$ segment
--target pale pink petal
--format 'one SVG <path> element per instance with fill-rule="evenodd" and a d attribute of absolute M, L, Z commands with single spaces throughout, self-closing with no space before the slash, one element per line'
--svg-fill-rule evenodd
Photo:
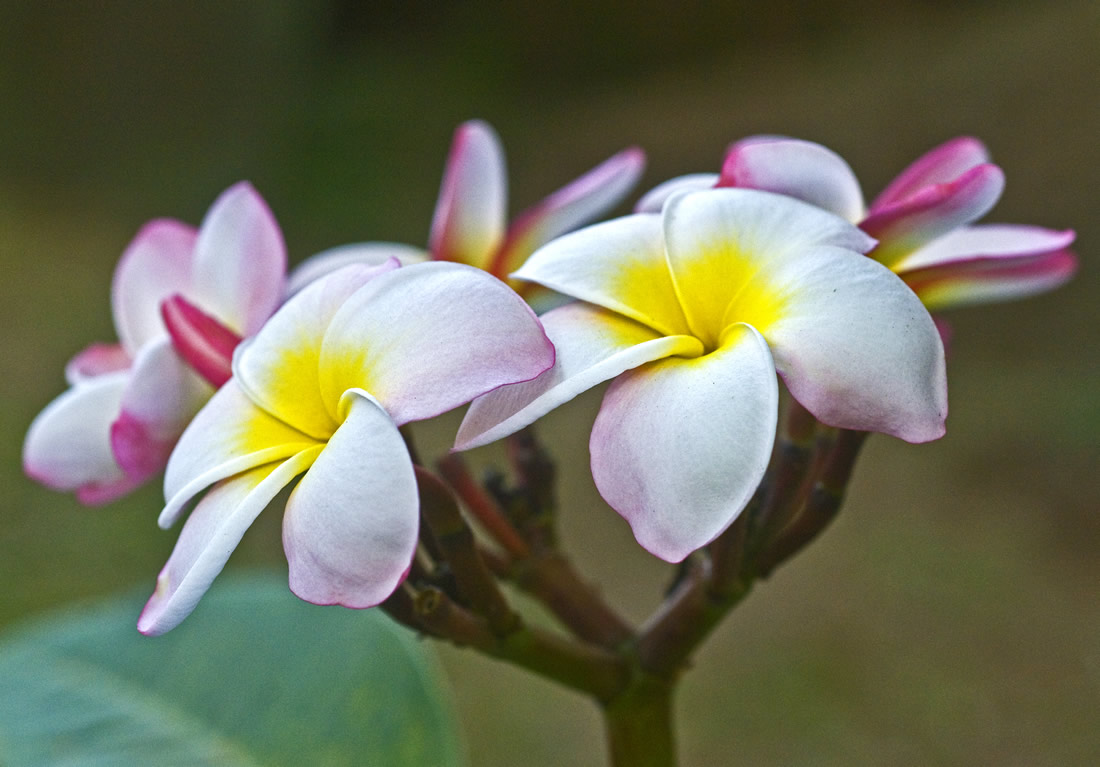
<path fill-rule="evenodd" d="M 714 173 L 695 173 L 677 177 L 661 183 L 644 194 L 635 205 L 634 213 L 660 213 L 665 202 L 672 196 L 678 193 L 703 190 L 715 188 L 719 180 L 719 175 Z"/>
<path fill-rule="evenodd" d="M 917 297 L 892 273 L 873 260 L 841 249 L 825 248 L 807 252 L 769 276 L 786 297 L 781 315 L 762 332 L 771 348 L 778 369 L 792 395 L 822 422 L 840 428 L 884 432 L 911 442 L 925 442 L 942 436 L 948 408 L 943 346 L 935 325 Z"/>
<path fill-rule="evenodd" d="M 254 402 L 289 425 L 317 439 L 328 439 L 338 424 L 340 416 L 335 412 L 339 393 L 328 403 L 322 398 L 319 381 L 319 369 L 322 341 L 334 316 L 350 295 L 373 279 L 399 267 L 398 259 L 392 258 L 377 266 L 355 265 L 347 266 L 311 283 L 285 303 L 254 338 L 242 344 L 234 362 L 234 372 L 238 384 Z M 416 310 L 422 312 L 424 304 L 416 304 Z"/>
<path fill-rule="evenodd" d="M 635 214 L 587 227 L 554 240 L 535 252 L 513 277 L 537 283 L 560 293 L 603 307 L 644 324 L 663 335 L 680 335 L 687 332 L 687 324 L 674 288 L 665 255 L 661 217 L 650 214 Z"/>
<path fill-rule="evenodd" d="M 221 480 L 262 465 L 278 461 L 317 445 L 317 441 L 277 420 L 254 405 L 232 378 L 206 404 L 183 433 L 169 459 L 165 475 L 164 492 L 167 503 L 158 520 L 160 527 L 168 528 L 174 523 L 189 501 L 206 488 Z"/>
<path fill-rule="evenodd" d="M 504 384 L 532 379 L 553 365 L 554 351 L 534 313 L 509 287 L 481 270 L 461 264 L 434 262 L 409 266 L 379 276 L 353 294 L 338 311 L 325 335 L 320 362 L 320 387 L 325 403 L 338 402 L 345 391 L 359 387 L 373 394 L 397 424 L 434 417 Z"/>
<path fill-rule="evenodd" d="M 77 491 L 85 495 L 80 500 L 91 503 L 111 500 L 111 488 L 120 495 L 132 488 L 112 455 L 109 436 L 110 426 L 119 411 L 119 406 L 129 375 L 126 371 L 102 374 L 76 385 L 52 401 L 32 422 L 23 444 L 23 469 L 29 477 L 55 490 Z"/>
<path fill-rule="evenodd" d="M 1073 230 L 1052 230 L 1036 226 L 1001 224 L 981 224 L 957 229 L 942 236 L 904 258 L 893 268 L 897 273 L 977 258 L 1011 258 L 1033 256 L 1064 250 L 1072 244 L 1076 236 Z"/>
<path fill-rule="evenodd" d="M 931 266 L 904 272 L 900 275 L 930 311 L 939 311 L 963 306 L 1022 298 L 1048 291 L 1060 286 L 1073 277 L 1078 266 L 1075 254 L 1068 249 L 1035 255 L 983 257 Z"/>
<path fill-rule="evenodd" d="M 875 209 L 860 225 L 863 230 L 879 241 L 879 246 L 869 255 L 893 269 L 912 252 L 957 228 L 971 223 L 987 213 L 1000 197 L 1004 187 L 1004 174 L 996 165 L 984 164 L 972 168 L 953 181 L 924 188 L 901 201 Z"/>
<path fill-rule="evenodd" d="M 193 291 L 179 291 L 241 336 L 253 335 L 277 307 L 284 296 L 287 259 L 282 233 L 267 204 L 250 184 L 242 181 L 222 193 L 214 203 L 203 220 L 195 246 L 193 273 Z"/>
<path fill-rule="evenodd" d="M 153 636 L 162 634 L 176 627 L 192 612 L 215 578 L 221 571 L 245 532 L 258 515 L 293 478 L 307 469 L 321 451 L 321 446 L 313 446 L 280 463 L 268 463 L 227 479 L 213 487 L 196 507 L 183 527 L 176 545 L 165 566 L 158 576 L 156 588 L 138 620 L 138 631 Z"/>
<path fill-rule="evenodd" d="M 603 498 L 629 522 L 640 545 L 668 562 L 678 562 L 719 535 L 740 513 L 758 485 L 769 462 L 777 419 L 778 386 L 768 345 L 754 329 L 741 324 L 729 333 L 722 348 L 696 359 L 669 358 L 623 373 L 608 389 L 593 428 L 590 443 L 593 477 Z"/>
<path fill-rule="evenodd" d="M 65 370 L 65 376 L 68 383 L 73 385 L 97 376 L 127 369 L 131 363 L 131 357 L 120 344 L 105 344 L 97 343 L 86 348 L 73 357 L 67 364 Z"/>
<path fill-rule="evenodd" d="M 488 124 L 476 120 L 463 123 L 457 130 L 452 144 L 432 222 L 429 247 L 435 259 L 463 262 L 486 270 L 503 237 L 506 217 L 507 181 L 504 157 L 499 138 Z"/>
<path fill-rule="evenodd" d="M 146 343 L 164 333 L 160 315 L 160 303 L 174 293 L 187 292 L 192 286 L 191 270 L 197 233 L 194 228 L 175 220 L 161 219 L 149 222 L 139 232 L 124 252 L 115 270 L 112 285 L 112 308 L 115 325 L 122 345 L 132 357 Z"/>
<path fill-rule="evenodd" d="M 926 187 L 952 182 L 966 172 L 979 165 L 989 163 L 989 154 L 984 145 L 976 138 L 963 136 L 950 140 L 922 155 L 893 180 L 874 201 L 871 207 L 872 212 L 904 200 Z"/>
<path fill-rule="evenodd" d="M 374 399 L 362 391 L 353 390 L 346 393 L 343 408 L 348 415 L 288 500 L 283 527 L 284 546 L 289 566 L 290 589 L 301 598 L 316 604 L 337 604 L 358 608 L 373 606 L 387 598 L 406 576 L 413 558 L 419 530 L 419 498 L 412 462 L 396 425 Z"/>
<path fill-rule="evenodd" d="M 850 167 L 839 155 L 819 144 L 795 139 L 762 140 L 757 138 L 739 142 L 731 148 L 725 159 L 718 186 L 758 189 L 794 197 L 834 213 L 851 222 L 857 222 L 864 217 L 864 205 L 859 183 Z"/>
<path fill-rule="evenodd" d="M 288 278 L 287 289 L 287 296 L 295 294 L 311 282 L 334 271 L 349 265 L 380 266 L 395 257 L 402 265 L 422 262 L 430 259 L 430 254 L 422 248 L 392 242 L 367 242 L 343 245 L 328 249 L 306 259 L 292 270 Z"/>
<path fill-rule="evenodd" d="M 140 483 L 163 470 L 173 447 L 187 425 L 213 392 L 212 388 L 178 357 L 168 336 L 146 344 L 136 357 L 120 405 L 120 411 L 110 430 L 111 447 L 118 464 L 129 477 Z"/>
<path fill-rule="evenodd" d="M 557 353 L 554 367 L 531 381 L 503 386 L 473 401 L 461 425 L 456 440 L 456 449 L 463 450 L 490 443 L 522 428 L 584 391 L 625 371 L 651 361 L 675 355 L 694 357 L 702 353 L 702 344 L 690 336 L 662 336 L 644 325 L 601 308 L 579 302 L 554 309 L 541 317 L 546 333 L 555 346 Z"/>
<path fill-rule="evenodd" d="M 541 245 L 598 217 L 618 204 L 636 184 L 644 169 L 646 156 L 639 148 L 630 148 L 617 154 L 516 217 L 507 231 L 504 242 L 493 259 L 488 271 L 501 280 L 521 265 L 524 260 Z"/>

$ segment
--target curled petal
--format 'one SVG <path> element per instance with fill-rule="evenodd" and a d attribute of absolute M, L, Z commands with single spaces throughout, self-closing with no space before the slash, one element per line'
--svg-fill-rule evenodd
<path fill-rule="evenodd" d="M 241 181 L 222 193 L 212 206 L 204 219 L 195 244 L 193 275 L 193 291 L 181 291 L 240 335 L 253 335 L 278 306 L 283 297 L 287 259 L 282 233 L 267 204 L 250 184 Z"/>
<path fill-rule="evenodd" d="M 349 265 L 380 266 L 395 258 L 400 264 L 405 265 L 429 260 L 430 254 L 423 249 L 398 243 L 384 242 L 366 242 L 343 245 L 331 248 L 316 254 L 305 260 L 292 270 L 288 278 L 287 295 L 294 295 L 310 283 L 323 276 Z"/>
<path fill-rule="evenodd" d="M 920 247 L 957 228 L 973 222 L 988 212 L 1000 197 L 1004 187 L 1004 174 L 996 165 L 984 164 L 973 168 L 951 182 L 925 187 L 901 201 L 877 208 L 859 225 L 863 230 L 878 240 L 880 244 L 870 255 L 890 268 L 895 268 L 907 256 Z"/>
<path fill-rule="evenodd" d="M 1076 236 L 1073 230 L 1060 231 L 1025 225 L 982 224 L 957 229 L 938 238 L 905 258 L 897 264 L 894 270 L 898 273 L 978 258 L 1013 258 L 1038 256 L 1064 250 L 1072 244 Z"/>
<path fill-rule="evenodd" d="M 712 189 L 718 184 L 719 175 L 712 173 L 697 173 L 680 176 L 661 183 L 644 194 L 636 204 L 634 209 L 634 213 L 660 213 L 665 202 L 672 196 L 679 193 Z"/>
<path fill-rule="evenodd" d="M 156 588 L 138 620 L 138 630 L 145 635 L 160 635 L 179 625 L 194 609 L 230 556 L 253 521 L 283 487 L 308 468 L 322 450 L 320 445 L 302 451 L 282 462 L 263 465 L 220 482 L 198 504 L 186 522 L 171 556 L 158 576 Z"/>
<path fill-rule="evenodd" d="M 167 503 L 158 520 L 160 527 L 167 528 L 174 523 L 188 502 L 203 490 L 217 482 L 259 466 L 282 460 L 318 444 L 315 440 L 274 418 L 253 404 L 238 386 L 235 379 L 230 379 L 206 404 L 183 433 L 169 459 L 165 476 L 164 489 Z"/>
<path fill-rule="evenodd" d="M 255 337 L 242 345 L 234 360 L 234 373 L 239 384 L 253 401 L 286 423 L 317 439 L 328 439 L 338 424 L 336 405 L 338 394 L 330 404 L 322 400 L 319 381 L 320 354 L 324 337 L 334 316 L 350 295 L 373 279 L 399 267 L 398 259 L 392 258 L 377 266 L 355 265 L 345 267 L 311 283 L 289 300 L 267 323 Z"/>
<path fill-rule="evenodd" d="M 508 229 L 504 242 L 493 259 L 489 272 L 502 280 L 541 245 L 598 217 L 619 203 L 634 186 L 644 169 L 645 156 L 641 149 L 635 147 L 620 152 L 518 216 Z"/>
<path fill-rule="evenodd" d="M 1061 250 L 1037 255 L 1009 257 L 977 257 L 964 261 L 956 261 L 937 266 L 929 266 L 905 272 L 901 276 L 931 312 L 969 305 L 1022 298 L 1051 290 L 1070 280 L 1077 270 L 1077 258 L 1071 251 Z"/>
<path fill-rule="evenodd" d="M 115 271 L 112 284 L 112 308 L 115 324 L 122 346 L 132 357 L 144 344 L 165 333 L 160 316 L 160 303 L 172 294 L 189 291 L 192 286 L 192 258 L 197 235 L 194 228 L 175 220 L 162 219 L 149 222 L 139 232 L 124 252 Z"/>
<path fill-rule="evenodd" d="M 726 156 L 718 186 L 740 187 L 787 195 L 824 209 L 848 221 L 859 221 L 863 216 L 863 195 L 851 167 L 835 152 L 813 142 L 794 139 L 751 139 L 734 144 Z"/>
<path fill-rule="evenodd" d="M 373 394 L 397 424 L 434 417 L 504 384 L 532 379 L 553 365 L 554 351 L 534 313 L 510 288 L 483 271 L 460 264 L 434 262 L 410 266 L 379 276 L 353 294 L 339 309 L 325 335 L 320 358 L 320 387 L 325 404 L 334 408 L 348 389 L 361 388 Z M 341 413 L 332 413 L 339 422 Z"/>
<path fill-rule="evenodd" d="M 664 335 L 682 335 L 689 331 L 674 288 L 666 260 L 661 218 L 650 214 L 636 214 L 590 226 L 552 241 L 536 252 L 513 277 L 534 282 L 563 294 L 605 308 L 641 323 Z"/>
<path fill-rule="evenodd" d="M 986 147 L 976 138 L 962 136 L 951 140 L 931 150 L 916 160 L 892 181 L 874 201 L 871 207 L 872 213 L 884 207 L 893 205 L 904 200 L 926 187 L 952 182 L 966 172 L 979 165 L 988 163 L 990 158 Z"/>
<path fill-rule="evenodd" d="M 348 415 L 288 500 L 283 529 L 284 545 L 289 565 L 291 590 L 301 598 L 316 604 L 337 604 L 359 608 L 373 606 L 386 599 L 403 580 L 409 570 L 418 537 L 419 498 L 412 463 L 397 426 L 373 398 L 358 389 L 345 394 Z"/>
<path fill-rule="evenodd" d="M 745 325 L 737 325 L 717 351 L 694 359 L 671 358 L 657 361 L 623 374 L 609 386 L 592 431 L 590 443 L 593 477 L 603 498 L 629 522 L 639 544 L 665 561 L 678 562 L 719 535 L 741 512 L 762 478 L 770 457 L 777 419 L 778 386 L 768 346 L 758 332 Z"/>
<path fill-rule="evenodd" d="M 212 388 L 184 363 L 175 352 L 167 336 L 145 346 L 136 358 L 120 404 L 119 416 L 110 427 L 111 448 L 118 464 L 129 477 L 139 482 L 143 482 L 162 470 L 173 447 L 187 425 L 213 392 Z"/>
<path fill-rule="evenodd" d="M 119 404 L 129 376 L 126 370 L 97 376 L 72 387 L 50 403 L 32 422 L 23 446 L 23 468 L 29 477 L 55 490 L 77 491 L 79 501 L 90 504 L 104 503 L 133 489 L 137 484 L 128 480 L 116 462 L 112 453 L 109 434 L 111 424 L 119 412 Z"/>
<path fill-rule="evenodd" d="M 65 370 L 65 377 L 69 384 L 73 385 L 94 377 L 108 373 L 126 370 L 131 365 L 131 357 L 120 344 L 93 344 L 75 355 L 67 364 Z"/>
<path fill-rule="evenodd" d="M 644 325 L 604 309 L 583 303 L 575 303 L 551 310 L 541 318 L 547 334 L 557 349 L 555 366 L 532 381 L 503 386 L 473 401 L 461 425 L 456 440 L 456 449 L 463 450 L 490 443 L 522 428 L 586 390 L 625 371 L 651 361 L 674 355 L 693 357 L 702 353 L 702 346 L 697 339 L 687 336 L 664 337 Z"/>
<path fill-rule="evenodd" d="M 771 348 L 778 369 L 793 396 L 822 422 L 840 428 L 884 432 L 911 442 L 925 442 L 942 436 L 948 408 L 943 346 L 933 321 L 917 297 L 893 274 L 873 260 L 843 250 L 828 248 L 806 253 L 771 276 L 787 297 L 782 315 L 763 332 Z"/>
<path fill-rule="evenodd" d="M 460 262 L 487 269 L 503 237 L 506 216 L 507 182 L 504 157 L 499 138 L 488 124 L 477 120 L 464 123 L 457 129 L 448 158 L 431 228 L 430 249 L 435 259 Z"/>
<path fill-rule="evenodd" d="M 162 303 L 162 318 L 176 352 L 193 370 L 214 387 L 222 386 L 232 375 L 231 363 L 234 350 L 242 340 L 240 336 L 177 294 Z"/>

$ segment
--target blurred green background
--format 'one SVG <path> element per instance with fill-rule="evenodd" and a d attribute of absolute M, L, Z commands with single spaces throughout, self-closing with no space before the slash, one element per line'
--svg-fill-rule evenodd
<path fill-rule="evenodd" d="M 89 342 L 113 340 L 108 291 L 117 257 L 144 220 L 167 215 L 196 223 L 222 189 L 245 177 L 267 198 L 284 229 L 293 262 L 328 246 L 373 238 L 424 244 L 450 134 L 460 121 L 481 116 L 499 129 L 508 153 L 513 209 L 525 206 L 630 143 L 644 146 L 651 161 L 641 189 L 684 171 L 716 171 L 726 144 L 749 133 L 780 133 L 820 141 L 849 159 L 870 198 L 915 156 L 955 134 L 979 135 L 1008 174 L 1007 193 L 989 220 L 1076 228 L 1082 273 L 1066 289 L 1031 301 L 956 312 L 948 436 L 919 448 L 878 436 L 866 448 L 843 516 L 810 551 L 763 583 L 700 653 L 676 700 L 684 765 L 1085 765 L 1100 761 L 1100 515 L 1096 243 L 1100 242 L 1100 6 L 1092 0 L 989 2 L 842 2 L 599 3 L 269 1 L 60 3 L 0 1 L 0 253 L 7 278 L 0 282 L 0 312 L 6 331 L 0 469 L 7 492 L 0 537 L 0 624 L 153 580 L 176 538 L 154 525 L 162 499 L 155 485 L 105 509 L 87 510 L 21 476 L 20 443 L 33 415 L 62 390 L 64 361 Z M 599 764 L 602 748 L 599 720 L 589 703 L 518 671 L 459 651 L 444 650 L 474 765 Z M 596 391 L 548 417 L 542 432 L 563 466 L 563 537 L 581 566 L 635 620 L 652 610 L 670 570 L 636 547 L 625 524 L 602 504 L 587 473 L 587 431 L 600 399 Z M 250 532 L 229 566 L 284 565 L 277 514 L 269 512 Z M 424 425 L 417 434 L 427 452 L 443 452 L 458 419 Z M 489 447 L 471 456 L 478 463 L 500 457 Z"/>

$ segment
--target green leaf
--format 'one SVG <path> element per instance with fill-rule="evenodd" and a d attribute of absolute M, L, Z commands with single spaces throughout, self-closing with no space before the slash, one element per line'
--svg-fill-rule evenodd
<path fill-rule="evenodd" d="M 6 635 L 0 645 L 0 764 L 10 767 L 74 767 L 131 765 L 243 767 L 377 765 L 447 767 L 464 763 L 442 676 L 432 657 L 411 633 L 393 624 L 381 611 L 315 607 L 295 599 L 282 577 L 254 576 L 220 579 L 185 624 L 161 638 L 142 637 L 134 627 L 146 593 L 39 620 Z"/>

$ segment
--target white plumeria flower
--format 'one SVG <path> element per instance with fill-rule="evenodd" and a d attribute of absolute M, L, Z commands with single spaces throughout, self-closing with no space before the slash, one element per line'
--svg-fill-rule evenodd
<path fill-rule="evenodd" d="M 959 137 L 934 148 L 907 167 L 866 209 L 858 180 L 848 164 L 837 154 L 819 144 L 790 138 L 759 136 L 734 143 L 725 159 L 721 174 L 693 174 L 668 181 L 643 196 L 636 209 L 640 212 L 658 212 L 664 200 L 677 191 L 721 187 L 755 188 L 795 197 L 845 217 L 879 241 L 869 255 L 894 271 L 915 291 L 930 311 L 1024 297 L 1050 290 L 1068 281 L 1076 271 L 1077 259 L 1069 249 L 1076 236 L 1072 230 L 1057 231 L 1033 226 L 1005 224 L 973 224 L 995 206 L 1004 188 L 1004 172 L 990 161 L 989 152 L 977 138 Z"/>
<path fill-rule="evenodd" d="M 312 280 L 349 263 L 379 264 L 394 256 L 406 264 L 429 260 L 453 261 L 478 267 L 504 281 L 539 246 L 600 216 L 618 204 L 635 185 L 645 166 L 643 151 L 632 147 L 615 155 L 520 214 L 507 225 L 507 175 L 503 149 L 499 138 L 489 124 L 475 119 L 462 124 L 455 132 L 432 222 L 428 251 L 397 243 L 377 242 L 343 245 L 320 253 L 303 262 L 292 272 L 288 287 L 292 293 Z M 519 283 L 512 286 L 525 296 L 535 285 Z"/>
<path fill-rule="evenodd" d="M 126 494 L 162 470 L 171 450 L 186 425 L 214 390 L 179 357 L 160 314 L 165 301 L 179 294 L 240 336 L 254 334 L 277 307 L 284 293 L 286 254 L 281 231 L 265 202 L 249 184 L 241 182 L 222 193 L 210 209 L 199 230 L 173 219 L 155 220 L 144 226 L 123 254 L 112 280 L 112 308 L 119 344 L 94 345 L 77 355 L 65 369 L 71 388 L 48 405 L 32 423 L 24 443 L 23 460 L 25 473 L 53 489 L 73 491 L 83 504 L 102 504 Z"/>
<path fill-rule="evenodd" d="M 397 427 L 446 412 L 501 385 L 532 379 L 553 365 L 554 351 L 533 312 L 510 288 L 483 272 L 464 265 L 436 263 L 401 267 L 395 258 L 378 267 L 351 265 L 313 282 L 288 301 L 253 339 L 239 346 L 233 361 L 233 376 L 195 417 L 170 457 L 165 480 L 166 506 L 159 520 L 163 528 L 172 525 L 195 496 L 210 487 L 189 516 L 138 625 L 143 634 L 160 634 L 174 627 L 191 612 L 259 512 L 296 476 L 305 474 L 288 499 L 284 519 L 284 542 L 293 593 L 310 602 L 358 607 L 374 606 L 390 595 L 408 573 L 417 539 L 419 502 L 412 461 Z"/>
<path fill-rule="evenodd" d="M 840 217 L 788 197 L 751 190 L 725 189 L 675 195 L 666 201 L 662 215 L 638 214 L 589 227 L 545 245 L 516 275 L 580 300 L 540 317 L 559 354 L 554 368 L 531 382 L 503 387 L 474 401 L 458 433 L 458 450 L 485 444 L 515 431 L 596 384 L 612 378 L 590 437 L 592 472 L 601 495 L 629 522 L 642 547 L 674 563 L 715 538 L 737 517 L 763 477 L 774 439 L 778 404 L 777 371 L 794 397 L 825 424 L 844 428 L 885 432 L 916 443 L 941 437 L 947 410 L 943 347 L 931 318 L 915 295 L 891 271 L 863 255 L 875 241 Z"/>

